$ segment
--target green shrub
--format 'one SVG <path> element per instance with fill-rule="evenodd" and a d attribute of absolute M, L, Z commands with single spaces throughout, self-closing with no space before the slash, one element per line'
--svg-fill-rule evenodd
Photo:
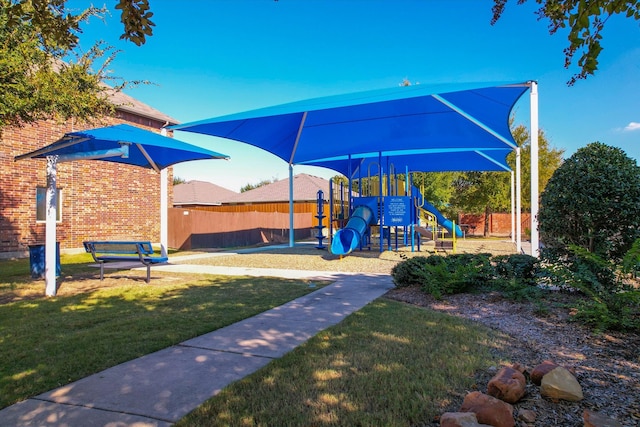
<path fill-rule="evenodd" d="M 625 255 L 623 259 L 622 268 L 622 272 L 629 275 L 634 278 L 637 277 L 637 274 L 640 269 L 640 238 L 636 239 L 631 248 Z"/>
<path fill-rule="evenodd" d="M 425 279 L 424 271 L 424 267 L 428 262 L 428 258 L 424 256 L 415 256 L 417 257 L 410 258 L 395 265 L 392 270 L 391 274 L 396 287 L 406 287 L 414 285 L 422 285 Z"/>
<path fill-rule="evenodd" d="M 564 255 L 551 251 L 544 251 L 543 255 L 547 260 L 545 270 L 552 283 L 560 283 L 563 287 L 579 292 L 588 298 L 579 302 L 576 307 L 577 311 L 574 319 L 592 326 L 600 330 L 640 330 L 640 292 L 624 282 L 624 277 L 618 273 L 616 264 L 588 251 L 582 247 L 571 245 L 568 254 Z"/>
<path fill-rule="evenodd" d="M 524 285 L 536 285 L 537 272 L 539 261 L 536 257 L 524 254 L 513 254 L 509 255 L 500 255 L 492 258 L 497 278 L 509 281 L 514 280 Z"/>
<path fill-rule="evenodd" d="M 439 299 L 444 295 L 464 292 L 487 283 L 494 275 L 489 254 L 455 254 L 445 257 L 434 255 L 427 257 L 420 256 L 409 259 L 398 264 L 392 269 L 392 276 L 395 284 L 399 287 L 418 285 L 426 292 Z"/>
<path fill-rule="evenodd" d="M 556 170 L 546 186 L 540 198 L 540 207 L 538 215 L 541 240 L 549 247 L 565 249 L 571 244 L 579 246 L 608 260 L 620 260 L 640 235 L 640 169 L 635 160 L 626 155 L 623 150 L 596 142 L 579 149 Z"/>
<path fill-rule="evenodd" d="M 640 331 L 640 291 L 633 289 L 614 294 L 603 300 L 598 298 L 584 300 L 580 301 L 576 307 L 577 311 L 573 319 L 580 321 L 593 327 L 598 330 L 609 330 Z"/>

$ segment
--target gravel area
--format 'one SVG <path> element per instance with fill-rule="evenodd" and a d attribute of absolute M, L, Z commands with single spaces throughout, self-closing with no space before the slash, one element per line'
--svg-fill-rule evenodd
<path fill-rule="evenodd" d="M 415 288 L 397 288 L 390 291 L 386 297 L 471 320 L 509 335 L 509 342 L 499 343 L 498 354 L 507 361 L 525 366 L 529 371 L 544 360 L 550 360 L 574 370 L 577 378 L 583 389 L 585 398 L 581 402 L 553 401 L 541 397 L 538 386 L 529 383 L 526 396 L 514 406 L 517 412 L 522 409 L 531 409 L 538 415 L 535 424 L 518 425 L 583 427 L 583 410 L 588 409 L 615 419 L 624 427 L 640 427 L 640 336 L 636 334 L 612 333 L 597 334 L 578 324 L 570 322 L 570 311 L 557 306 L 567 295 L 555 294 L 550 310 L 541 314 L 535 305 L 518 303 L 503 298 L 496 293 L 481 295 L 462 294 L 449 296 L 439 301 Z M 478 390 L 485 392 L 488 382 L 497 371 L 499 366 L 477 375 Z M 456 411 L 462 402 L 463 393 L 457 399 L 449 410 Z"/>
<path fill-rule="evenodd" d="M 428 256 L 435 252 L 433 242 L 421 245 L 421 251 L 411 252 L 410 248 L 403 247 L 396 251 L 388 251 L 380 252 L 378 247 L 374 247 L 370 250 L 355 251 L 346 256 L 333 255 L 327 250 L 319 250 L 312 244 L 306 244 L 283 248 L 271 249 L 257 252 L 236 254 L 215 253 L 215 256 L 182 261 L 181 263 L 238 267 L 268 268 L 367 273 L 391 273 L 392 268 L 399 262 L 408 257 L 419 256 Z M 507 240 L 473 239 L 458 239 L 457 246 L 457 252 L 476 253 L 509 254 L 515 252 L 515 247 L 513 243 Z"/>

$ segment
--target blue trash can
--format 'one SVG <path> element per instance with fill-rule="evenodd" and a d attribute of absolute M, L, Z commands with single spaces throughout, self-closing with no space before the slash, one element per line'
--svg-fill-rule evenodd
<path fill-rule="evenodd" d="M 29 245 L 30 259 L 30 265 L 31 277 L 34 279 L 41 279 L 45 278 L 46 257 L 45 244 L 38 244 L 36 245 Z M 61 275 L 60 254 L 59 241 L 56 244 L 56 275 L 57 277 Z"/>

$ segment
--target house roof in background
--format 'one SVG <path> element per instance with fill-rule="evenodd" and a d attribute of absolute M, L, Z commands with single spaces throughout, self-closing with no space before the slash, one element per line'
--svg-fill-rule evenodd
<path fill-rule="evenodd" d="M 289 202 L 289 179 L 287 178 L 241 193 L 237 194 L 226 202 L 233 203 L 272 202 Z M 316 201 L 318 189 L 324 192 L 324 200 L 328 200 L 329 196 L 329 181 L 325 179 L 307 174 L 298 174 L 293 177 L 294 180 L 293 185 L 294 190 L 293 201 Z"/>
<path fill-rule="evenodd" d="M 173 187 L 174 195 L 173 205 L 219 205 L 231 198 L 239 194 L 233 191 L 209 182 L 193 180 L 186 183 L 176 185 Z"/>

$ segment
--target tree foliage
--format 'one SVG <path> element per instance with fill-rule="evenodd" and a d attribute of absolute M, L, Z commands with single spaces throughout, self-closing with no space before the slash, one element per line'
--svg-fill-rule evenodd
<path fill-rule="evenodd" d="M 453 183 L 454 191 L 451 202 L 457 210 L 469 213 L 476 213 L 507 212 L 511 207 L 511 179 L 510 174 L 501 172 L 469 172 L 459 174 Z M 531 156 L 529 131 L 524 125 L 519 125 L 512 128 L 512 132 L 515 141 L 521 149 L 521 184 L 522 208 L 526 210 L 530 209 L 531 203 L 530 181 L 531 173 L 530 160 Z M 539 168 L 538 173 L 538 185 L 542 192 L 553 173 L 561 163 L 564 150 L 552 148 L 543 130 L 539 130 L 538 139 Z M 516 156 L 514 151 L 507 158 L 507 162 L 512 170 L 516 171 Z"/>
<path fill-rule="evenodd" d="M 620 149 L 596 142 L 580 149 L 560 166 L 552 176 L 542 194 L 539 215 L 539 223 L 541 238 L 545 245 L 551 248 L 566 248 L 573 244 L 608 260 L 619 260 L 631 247 L 636 238 L 640 237 L 640 170 L 635 161 L 629 157 Z"/>
<path fill-rule="evenodd" d="M 573 75 L 567 84 L 571 86 L 579 79 L 584 79 L 593 74 L 598 69 L 598 57 L 603 48 L 601 43 L 603 30 L 608 20 L 615 15 L 620 15 L 640 21 L 640 0 L 534 0 L 540 7 L 537 12 L 538 19 L 549 19 L 549 33 L 553 35 L 561 29 L 568 28 L 568 46 L 564 49 L 565 59 L 565 69 L 571 65 L 576 55 L 580 55 L 576 64 L 581 68 L 578 73 Z M 494 0 L 492 25 L 496 23 L 502 15 L 509 0 Z M 517 4 L 523 4 L 528 0 L 518 0 Z"/>
<path fill-rule="evenodd" d="M 261 180 L 261 181 L 255 184 L 251 184 L 249 183 L 242 187 L 240 190 L 241 193 L 255 189 L 275 182 L 277 181 L 275 178 L 270 180 L 268 179 Z"/>
<path fill-rule="evenodd" d="M 39 34 L 40 41 L 44 47 L 50 50 L 66 51 L 75 47 L 78 42 L 78 37 L 81 32 L 81 23 L 86 21 L 92 16 L 103 16 L 107 11 L 106 7 L 98 8 L 91 5 L 79 13 L 72 13 L 66 6 L 67 0 L 0 0 L 1 7 L 9 18 L 6 24 L 9 29 L 18 28 L 28 22 Z M 121 12 L 121 21 L 123 25 L 123 33 L 120 38 L 130 41 L 139 46 L 145 43 L 147 37 L 152 35 L 155 24 L 151 21 L 153 14 L 150 9 L 148 0 L 118 0 L 114 8 Z"/>
<path fill-rule="evenodd" d="M 127 85 L 136 84 L 140 82 L 121 83 L 108 88 L 104 83 L 108 78 L 105 70 L 116 54 L 111 48 L 100 42 L 83 53 L 77 52 L 78 37 L 81 32 L 81 24 L 91 17 L 103 14 L 107 10 L 91 7 L 79 13 L 70 13 L 66 8 L 66 0 L 0 0 L 0 131 L 7 126 L 15 126 L 51 118 L 64 120 L 72 118 L 88 122 L 92 119 L 112 112 L 113 106 L 109 100 L 110 91 L 118 91 Z M 122 11 L 124 31 L 123 37 L 139 45 L 145 42 L 145 37 L 152 34 L 148 0 L 121 0 L 116 7 Z"/>
<path fill-rule="evenodd" d="M 54 31 L 48 35 L 41 32 L 42 26 L 54 26 L 57 20 L 50 22 L 42 17 L 27 19 L 34 12 L 27 11 L 21 16 L 16 16 L 17 11 L 23 10 L 11 5 L 5 0 L 0 0 L 3 6 L 0 10 L 0 130 L 7 125 L 18 125 L 48 118 L 60 118 L 65 119 L 73 117 L 83 120 L 108 112 L 113 108 L 108 101 L 100 72 L 96 73 L 90 72 L 95 60 L 107 52 L 98 45 L 72 63 L 61 62 L 60 57 L 69 48 L 64 45 L 71 42 Z M 74 20 L 69 19 L 64 25 L 69 25 Z"/>

